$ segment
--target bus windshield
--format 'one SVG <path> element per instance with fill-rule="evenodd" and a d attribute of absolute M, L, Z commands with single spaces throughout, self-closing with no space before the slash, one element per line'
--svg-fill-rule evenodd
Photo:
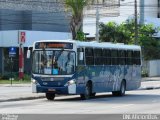
<path fill-rule="evenodd" d="M 73 74 L 75 69 L 75 52 L 71 51 L 57 50 L 43 50 L 39 51 L 34 51 L 33 58 L 33 67 L 32 69 L 33 73 L 38 74 L 55 75 L 66 75 Z"/>

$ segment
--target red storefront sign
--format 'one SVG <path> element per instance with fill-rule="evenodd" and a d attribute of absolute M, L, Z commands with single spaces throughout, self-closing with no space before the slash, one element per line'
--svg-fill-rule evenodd
<path fill-rule="evenodd" d="M 25 43 L 26 39 L 26 33 L 24 32 L 20 32 L 19 35 L 19 42 L 21 43 Z"/>

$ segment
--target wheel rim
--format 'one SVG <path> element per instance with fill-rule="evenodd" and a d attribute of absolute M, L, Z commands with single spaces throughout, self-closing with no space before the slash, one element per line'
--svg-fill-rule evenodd
<path fill-rule="evenodd" d="M 89 97 L 90 93 L 90 89 L 88 85 L 86 85 L 85 96 L 87 100 L 90 96 Z"/>
<path fill-rule="evenodd" d="M 125 94 L 125 85 L 123 81 L 121 88 L 121 93 L 124 94 Z"/>

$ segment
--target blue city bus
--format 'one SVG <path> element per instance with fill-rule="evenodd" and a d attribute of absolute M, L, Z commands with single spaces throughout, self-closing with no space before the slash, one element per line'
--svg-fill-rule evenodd
<path fill-rule="evenodd" d="M 65 94 L 80 95 L 82 99 L 88 99 L 95 96 L 96 93 L 107 92 L 111 92 L 115 96 L 125 96 L 125 91 L 134 90 L 139 88 L 141 83 L 141 47 L 136 45 L 129 45 L 109 43 L 105 42 L 101 43 L 95 42 L 84 42 L 69 40 L 45 40 L 43 41 L 38 41 L 34 43 L 33 48 L 32 76 L 32 93 L 45 93 L 48 100 L 54 100 L 56 94 Z"/>

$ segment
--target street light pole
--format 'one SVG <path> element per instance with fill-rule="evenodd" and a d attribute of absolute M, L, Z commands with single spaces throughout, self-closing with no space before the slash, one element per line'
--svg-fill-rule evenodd
<path fill-rule="evenodd" d="M 137 44 L 138 36 L 138 28 L 137 15 L 137 0 L 135 0 L 135 42 L 134 40 L 136 46 L 138 43 Z"/>
<path fill-rule="evenodd" d="M 96 41 L 99 42 L 99 14 L 98 1 L 97 1 L 96 14 Z"/>

